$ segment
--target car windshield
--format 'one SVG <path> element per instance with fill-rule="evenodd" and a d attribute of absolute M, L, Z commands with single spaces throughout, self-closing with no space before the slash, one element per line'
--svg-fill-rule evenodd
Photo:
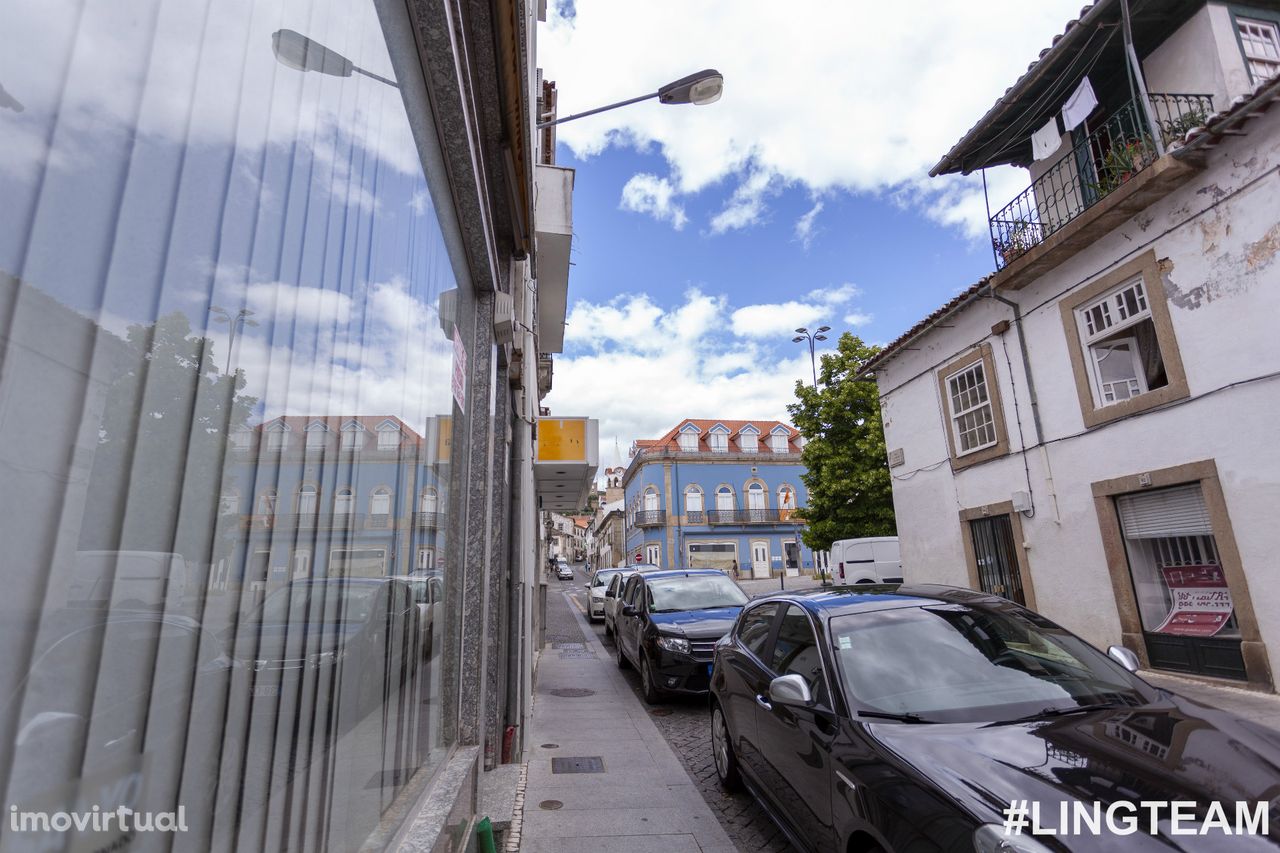
<path fill-rule="evenodd" d="M 607 572 L 598 572 L 593 580 L 592 587 L 599 587 L 608 585 L 613 575 L 618 574 L 617 570 Z"/>
<path fill-rule="evenodd" d="M 374 584 L 323 583 L 319 584 L 298 584 L 275 591 L 265 598 L 257 620 L 271 625 L 306 620 L 313 622 L 365 622 L 369 617 L 380 586 Z"/>
<path fill-rule="evenodd" d="M 1038 617 L 946 604 L 854 614 L 831 619 L 831 639 L 834 654 L 851 706 L 862 711 L 904 716 L 922 722 L 998 722 L 1093 705 L 1138 705 L 1154 700 L 1155 694 L 1141 681 L 1078 638 Z"/>
<path fill-rule="evenodd" d="M 745 604 L 748 598 L 736 584 L 725 575 L 690 575 L 650 580 L 648 584 L 650 611 L 656 613 L 735 607 Z"/>

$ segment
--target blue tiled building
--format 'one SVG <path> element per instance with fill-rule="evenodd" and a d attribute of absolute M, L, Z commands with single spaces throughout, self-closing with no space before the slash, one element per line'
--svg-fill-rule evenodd
<path fill-rule="evenodd" d="M 425 436 L 394 416 L 307 417 L 288 416 L 275 418 L 256 427 L 232 433 L 226 477 L 221 490 L 220 513 L 232 541 L 229 557 L 213 567 L 215 586 L 235 585 L 243 578 L 264 578 L 269 586 L 295 578 L 329 576 L 383 576 L 444 569 L 443 507 L 448 506 L 450 418 L 432 418 L 425 426 Z"/>
<path fill-rule="evenodd" d="M 672 567 L 707 567 L 740 570 L 741 576 L 761 578 L 813 570 L 815 556 L 800 540 L 802 525 L 794 510 L 807 504 L 807 493 L 801 480 L 800 433 L 779 421 L 685 419 L 657 440 L 638 440 L 633 444 L 631 461 L 624 474 L 627 559 Z"/>

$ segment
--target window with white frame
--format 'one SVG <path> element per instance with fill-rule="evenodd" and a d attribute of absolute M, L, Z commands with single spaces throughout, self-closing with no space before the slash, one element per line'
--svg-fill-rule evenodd
<path fill-rule="evenodd" d="M 1243 18 L 1237 18 L 1237 28 L 1247 65 L 1255 86 L 1277 75 L 1280 71 L 1280 26 L 1273 22 Z"/>
<path fill-rule="evenodd" d="M 778 488 L 778 501 L 779 509 L 784 510 L 794 510 L 796 507 L 795 489 L 789 485 L 785 484 Z"/>
<path fill-rule="evenodd" d="M 716 427 L 709 432 L 708 439 L 708 443 L 712 452 L 724 453 L 728 451 L 728 439 L 729 431 L 723 427 Z"/>
<path fill-rule="evenodd" d="M 789 434 L 782 431 L 774 432 L 770 437 L 770 441 L 771 451 L 775 453 L 787 453 L 789 449 Z"/>
<path fill-rule="evenodd" d="M 323 427 L 317 427 L 311 429 L 307 432 L 305 445 L 307 449 L 312 450 L 320 449 L 324 447 L 326 431 Z"/>
<path fill-rule="evenodd" d="M 394 426 L 388 425 L 379 428 L 377 446 L 379 450 L 394 450 L 399 446 L 401 437 L 399 429 Z"/>
<path fill-rule="evenodd" d="M 998 439 L 988 387 L 984 361 L 979 360 L 946 378 L 949 415 L 957 456 L 962 455 L 995 445 Z"/>
<path fill-rule="evenodd" d="M 744 431 L 739 433 L 738 444 L 741 452 L 748 453 L 754 453 L 758 452 L 758 435 L 754 432 Z"/>
<path fill-rule="evenodd" d="M 1105 296 L 1077 310 L 1077 320 L 1086 366 L 1096 406 L 1102 407 L 1124 401 L 1168 384 L 1164 363 L 1142 278 L 1140 276 L 1123 284 Z"/>
<path fill-rule="evenodd" d="M 296 510 L 299 515 L 306 516 L 314 515 L 317 510 L 318 490 L 316 486 L 308 483 L 300 486 L 296 498 Z"/>
<path fill-rule="evenodd" d="M 245 429 L 238 429 L 231 432 L 230 437 L 230 442 L 233 449 L 239 451 L 245 451 L 249 449 L 251 445 L 251 434 L 249 430 Z"/>
<path fill-rule="evenodd" d="M 340 446 L 342 450 L 357 450 L 360 431 L 357 427 L 347 427 L 342 430 L 341 435 Z"/>
<path fill-rule="evenodd" d="M 716 507 L 717 511 L 729 511 L 735 509 L 735 502 L 733 490 L 726 486 L 722 486 L 717 490 L 716 497 Z"/>
<path fill-rule="evenodd" d="M 284 449 L 286 445 L 286 433 L 282 430 L 273 430 L 268 432 L 267 439 L 267 449 L 270 451 L 280 451 Z"/>
<path fill-rule="evenodd" d="M 354 497 L 352 489 L 348 488 L 342 488 L 336 493 L 334 501 L 334 514 L 344 516 L 350 515 L 354 510 Z"/>
<path fill-rule="evenodd" d="M 373 492 L 370 502 L 370 514 L 376 516 L 386 516 L 390 514 L 390 492 L 384 488 L 379 488 Z"/>
<path fill-rule="evenodd" d="M 699 431 L 695 428 L 693 429 L 687 429 L 679 434 L 678 440 L 681 451 L 688 452 L 696 452 L 698 448 Z"/>
<path fill-rule="evenodd" d="M 702 490 L 696 487 L 691 487 L 686 490 L 685 509 L 687 515 L 700 514 L 704 511 L 704 496 Z"/>
<path fill-rule="evenodd" d="M 648 512 L 659 510 L 659 496 L 656 490 L 651 489 L 644 492 L 644 510 Z"/>

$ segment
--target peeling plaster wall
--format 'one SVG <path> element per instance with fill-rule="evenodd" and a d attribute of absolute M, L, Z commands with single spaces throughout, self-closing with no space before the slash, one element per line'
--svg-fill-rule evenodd
<path fill-rule="evenodd" d="M 1280 376 L 1280 314 L 1280 109 L 1274 109 L 1211 152 L 1206 170 L 1099 241 L 1015 293 L 1002 294 L 1021 305 L 1046 445 L 1036 448 L 1026 379 L 1021 363 L 1016 326 L 998 337 L 991 334 L 992 323 L 1013 317 L 1011 308 L 982 297 L 892 358 L 878 371 L 888 449 L 903 449 L 906 463 L 892 470 L 904 570 L 907 581 L 967 585 L 959 510 L 1007 500 L 1030 483 L 1036 515 L 1022 520 L 1039 610 L 1102 647 L 1120 641 L 1120 626 L 1091 492 L 1092 482 L 1209 459 L 1215 459 L 1262 634 L 1273 662 L 1280 661 L 1280 584 L 1276 584 L 1280 529 L 1273 516 L 1280 505 L 1280 453 L 1277 449 Z M 1191 396 L 1168 407 L 1085 430 L 1058 304 L 1061 299 L 1150 249 L 1161 261 L 1172 322 Z M 952 473 L 936 369 L 985 341 L 992 346 L 1011 454 Z M 1027 444 L 1026 467 L 1020 453 L 1019 420 Z"/>

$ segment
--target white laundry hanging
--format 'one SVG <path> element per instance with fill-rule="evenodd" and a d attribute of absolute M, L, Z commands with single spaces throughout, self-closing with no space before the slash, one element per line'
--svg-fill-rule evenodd
<path fill-rule="evenodd" d="M 1064 105 L 1062 109 L 1062 115 L 1066 131 L 1070 131 L 1082 123 L 1097 106 L 1098 102 L 1089 80 L 1086 76 Z"/>
<path fill-rule="evenodd" d="M 1033 157 L 1034 161 L 1040 161 L 1052 155 L 1062 146 L 1062 135 L 1059 131 L 1056 116 L 1051 118 L 1046 124 L 1034 133 L 1032 137 Z"/>

